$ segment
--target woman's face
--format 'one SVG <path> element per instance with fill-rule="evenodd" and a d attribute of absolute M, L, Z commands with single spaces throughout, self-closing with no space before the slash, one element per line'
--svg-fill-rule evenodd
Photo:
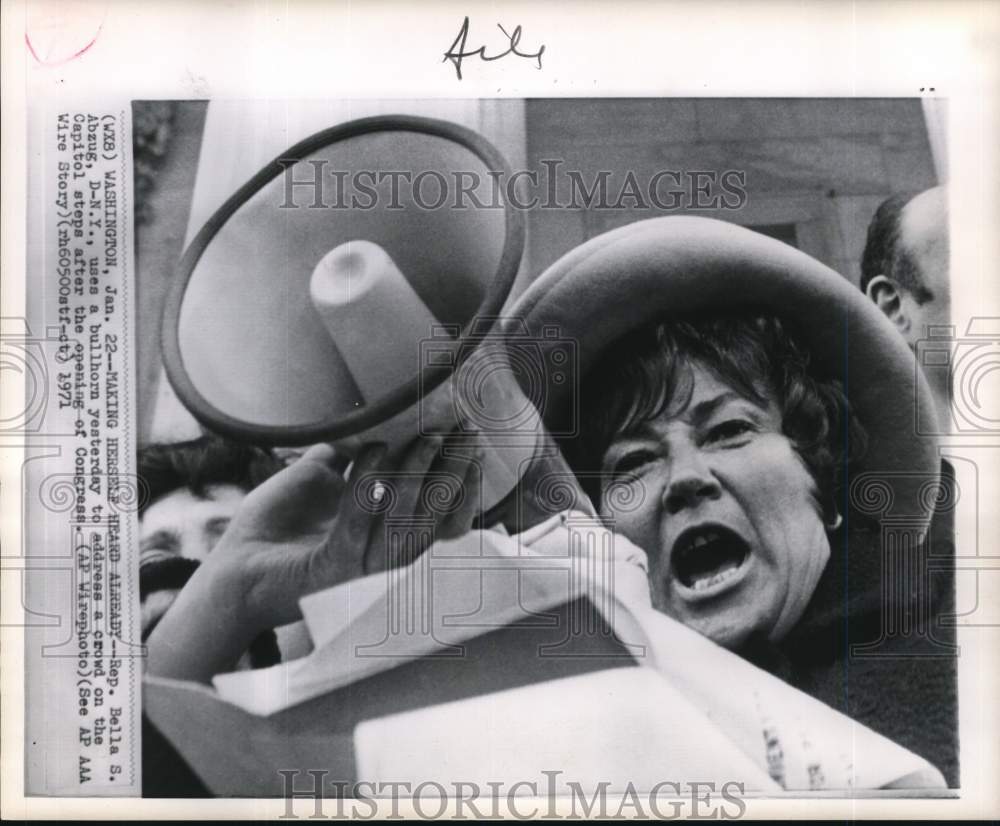
<path fill-rule="evenodd" d="M 647 552 L 653 606 L 729 649 L 737 647 L 754 631 L 779 640 L 798 621 L 815 588 L 830 552 L 812 477 L 788 438 L 782 434 L 780 413 L 772 400 L 765 408 L 739 394 L 699 364 L 694 363 L 692 397 L 682 410 L 671 409 L 619 438 L 608 449 L 602 463 L 601 515 L 611 521 L 611 527 Z"/>

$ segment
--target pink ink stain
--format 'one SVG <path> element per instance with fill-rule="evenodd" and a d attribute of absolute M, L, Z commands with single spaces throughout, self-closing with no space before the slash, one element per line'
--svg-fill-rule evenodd
<path fill-rule="evenodd" d="M 28 19 L 25 34 L 25 42 L 30 54 L 41 66 L 52 67 L 64 65 L 82 56 L 96 43 L 104 24 L 107 10 L 105 3 L 96 3 L 85 0 L 44 0 L 29 6 Z"/>

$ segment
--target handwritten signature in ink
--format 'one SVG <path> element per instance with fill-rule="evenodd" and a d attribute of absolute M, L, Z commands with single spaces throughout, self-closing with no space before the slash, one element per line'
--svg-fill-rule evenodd
<path fill-rule="evenodd" d="M 524 58 L 537 59 L 537 68 L 542 69 L 542 56 L 545 50 L 544 44 L 534 53 L 524 53 L 517 48 L 521 38 L 521 25 L 517 26 L 512 33 L 508 33 L 501 24 L 496 24 L 508 41 L 508 47 L 506 51 L 493 55 L 487 55 L 485 45 L 471 51 L 466 51 L 466 45 L 469 29 L 469 17 L 466 15 L 458 34 L 441 61 L 451 60 L 456 71 L 458 80 L 462 80 L 462 60 L 478 56 L 482 61 L 494 61 L 511 54 Z"/>

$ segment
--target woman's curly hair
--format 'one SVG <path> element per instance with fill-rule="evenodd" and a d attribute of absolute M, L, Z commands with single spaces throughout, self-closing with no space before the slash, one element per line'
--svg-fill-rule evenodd
<path fill-rule="evenodd" d="M 598 502 L 600 461 L 615 438 L 666 411 L 684 409 L 693 390 L 692 363 L 697 362 L 742 395 L 765 407 L 773 399 L 781 414 L 783 433 L 790 439 L 816 482 L 818 499 L 828 521 L 836 516 L 848 465 L 866 450 L 866 433 L 851 412 L 840 382 L 817 375 L 808 351 L 797 342 L 780 319 L 767 315 L 716 315 L 659 322 L 629 334 L 607 348 L 582 381 L 580 396 L 579 435 L 562 441 L 563 450 L 589 496 Z"/>

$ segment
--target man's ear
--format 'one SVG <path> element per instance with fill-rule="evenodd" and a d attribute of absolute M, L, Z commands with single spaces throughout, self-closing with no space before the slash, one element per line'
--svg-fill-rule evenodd
<path fill-rule="evenodd" d="M 866 294 L 897 328 L 904 336 L 910 331 L 910 319 L 904 307 L 899 286 L 891 279 L 883 275 L 877 275 L 870 280 L 866 289 Z"/>

